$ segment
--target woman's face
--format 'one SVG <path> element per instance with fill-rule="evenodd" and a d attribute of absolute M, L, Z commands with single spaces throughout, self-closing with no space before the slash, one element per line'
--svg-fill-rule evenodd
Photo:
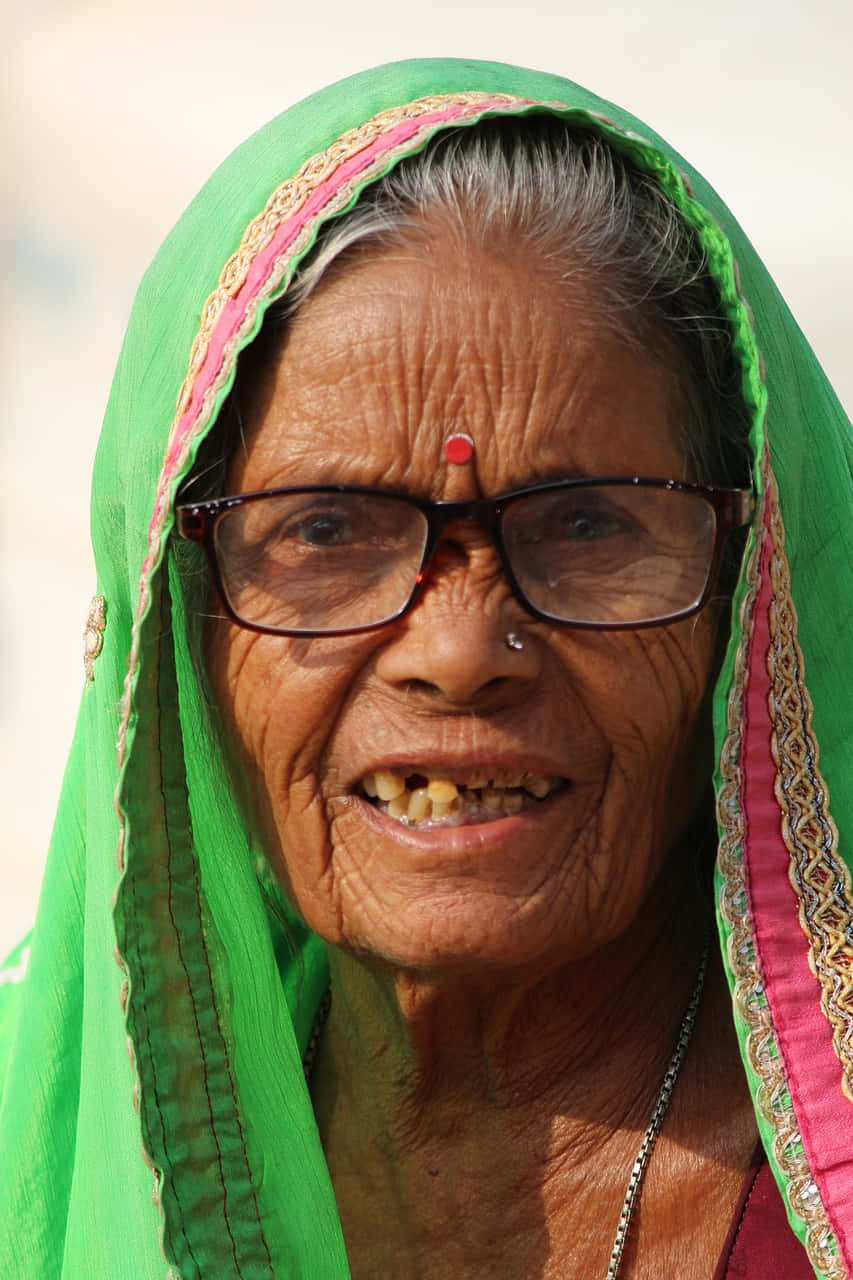
<path fill-rule="evenodd" d="M 489 538 L 474 524 L 449 525 L 420 601 L 407 616 L 383 629 L 355 636 L 297 639 L 256 634 L 222 621 L 211 629 L 208 648 L 214 687 L 251 781 L 271 857 L 288 895 L 313 930 L 334 943 L 411 968 L 537 966 L 587 955 L 625 930 L 640 910 L 671 847 L 691 815 L 697 796 L 697 715 L 708 681 L 714 645 L 714 618 L 708 613 L 665 628 L 609 633 L 562 628 L 530 618 L 511 595 Z M 685 479 L 683 403 L 677 380 L 665 364 L 620 342 L 580 292 L 554 280 L 528 255 L 495 245 L 461 254 L 439 230 L 430 244 L 392 249 L 333 274 L 302 308 L 249 404 L 247 448 L 232 464 L 230 492 L 315 483 L 369 484 L 447 500 L 492 496 L 546 479 L 631 474 Z M 410 826 L 375 805 L 364 785 L 377 770 L 475 787 L 496 778 L 494 809 L 453 825 Z M 455 432 L 468 432 L 476 444 L 472 463 L 447 464 L 442 445 Z M 531 791 L 552 790 L 513 813 L 522 774 Z M 520 651 L 505 644 L 510 631 L 524 640 Z"/>

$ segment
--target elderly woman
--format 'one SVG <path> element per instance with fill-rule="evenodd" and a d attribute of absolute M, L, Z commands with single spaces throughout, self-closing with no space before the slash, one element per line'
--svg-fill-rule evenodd
<path fill-rule="evenodd" d="M 17 1019 L 3 1093 L 0 1270 L 4 1276 L 409 1278 L 842 1277 L 853 1275 L 852 898 L 839 832 L 851 831 L 851 721 L 843 654 L 852 547 L 849 427 L 797 329 L 732 218 L 709 189 L 650 131 L 564 80 L 487 64 L 438 62 L 388 67 L 345 83 L 287 112 L 227 161 L 173 232 L 142 287 L 117 373 L 96 469 L 94 531 L 100 579 L 86 634 L 87 684 L 24 986 L 6 985 L 5 1028 Z"/>

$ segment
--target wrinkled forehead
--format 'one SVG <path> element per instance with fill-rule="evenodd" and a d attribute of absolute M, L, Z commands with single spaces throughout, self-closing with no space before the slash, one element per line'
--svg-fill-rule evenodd
<path fill-rule="evenodd" d="M 478 246 L 462 259 L 439 227 L 425 252 L 405 246 L 383 249 L 329 276 L 296 313 L 280 342 L 264 341 L 240 376 L 239 391 L 216 438 L 230 462 L 224 490 L 235 494 L 300 484 L 335 483 L 389 487 L 440 500 L 466 483 L 489 497 L 548 480 L 633 474 L 688 480 L 684 442 L 687 414 L 678 376 L 666 360 L 634 347 L 598 320 L 594 300 L 540 271 L 524 247 L 491 260 L 489 246 Z M 454 433 L 464 433 L 472 444 L 464 483 L 457 464 L 446 461 L 445 446 Z"/>
<path fill-rule="evenodd" d="M 224 266 L 217 286 L 205 304 L 172 428 L 160 479 L 158 507 L 167 522 L 170 501 L 193 464 L 198 448 L 212 427 L 233 383 L 238 355 L 257 334 L 269 305 L 283 296 L 322 227 L 351 208 L 362 192 L 402 159 L 423 149 L 435 135 L 450 128 L 469 127 L 487 118 L 518 118 L 541 113 L 602 134 L 613 147 L 627 153 L 635 166 L 654 173 L 654 177 L 710 251 L 707 257 L 718 279 L 723 310 L 742 313 L 726 242 L 718 227 L 691 197 L 685 178 L 657 149 L 592 113 L 555 102 L 543 103 L 512 95 L 474 92 L 427 97 L 381 112 L 310 158 L 295 175 L 284 179 L 246 229 L 237 250 Z"/>

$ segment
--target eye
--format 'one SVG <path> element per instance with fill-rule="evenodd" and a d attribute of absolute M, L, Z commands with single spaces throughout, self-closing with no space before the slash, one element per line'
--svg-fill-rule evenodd
<path fill-rule="evenodd" d="M 283 538 L 296 538 L 310 546 L 325 547 L 343 546 L 349 544 L 354 540 L 351 520 L 344 513 L 327 510 L 322 510 L 299 518 L 280 531 Z"/>
<path fill-rule="evenodd" d="M 365 556 L 373 558 L 408 552 L 413 539 L 417 537 L 422 517 L 401 501 L 384 496 L 347 494 L 321 497 L 288 494 L 246 506 L 240 528 L 244 550 L 294 562 L 322 555 L 341 557 Z"/>
<path fill-rule="evenodd" d="M 597 489 L 566 493 L 551 501 L 539 514 L 539 539 L 557 546 L 572 546 L 595 543 L 611 539 L 628 537 L 637 532 L 637 524 L 630 511 L 621 502 Z"/>
<path fill-rule="evenodd" d="M 581 542 L 614 536 L 623 533 L 625 529 L 624 521 L 619 519 L 615 513 L 597 507 L 590 507 L 579 510 L 574 508 L 560 513 L 554 532 L 558 532 L 568 540 Z"/>

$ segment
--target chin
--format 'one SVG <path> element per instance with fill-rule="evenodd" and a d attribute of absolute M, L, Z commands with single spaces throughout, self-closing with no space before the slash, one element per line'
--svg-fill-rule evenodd
<path fill-rule="evenodd" d="M 472 980 L 500 974 L 546 973 L 583 959 L 615 939 L 621 931 L 616 923 L 591 930 L 587 921 L 574 921 L 567 902 L 514 904 L 498 894 L 478 893 L 462 895 L 458 893 L 436 896 L 390 908 L 374 917 L 354 923 L 344 931 L 325 929 L 323 919 L 307 922 L 332 945 L 369 965 L 438 977 L 443 974 L 461 978 L 467 974 Z"/>

